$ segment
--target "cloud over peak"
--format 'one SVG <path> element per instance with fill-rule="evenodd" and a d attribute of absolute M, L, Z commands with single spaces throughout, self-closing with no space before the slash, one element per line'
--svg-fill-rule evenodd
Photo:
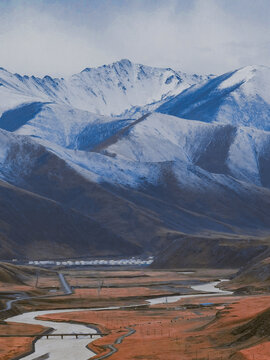
<path fill-rule="evenodd" d="M 112 0 L 108 1 L 92 0 L 43 0 L 39 1 L 29 0 L 1 1 L 0 8 L 0 65 L 12 71 L 28 74 L 65 76 L 80 71 L 85 67 L 102 65 L 124 58 L 128 58 L 133 61 L 154 66 L 168 66 L 188 72 L 205 73 L 219 73 L 250 64 L 261 64 L 270 65 L 270 49 L 269 45 L 270 29 L 268 22 L 270 14 L 270 4 L 268 0 L 258 0 L 255 5 L 253 0 L 170 0 L 166 1 L 154 0 Z"/>

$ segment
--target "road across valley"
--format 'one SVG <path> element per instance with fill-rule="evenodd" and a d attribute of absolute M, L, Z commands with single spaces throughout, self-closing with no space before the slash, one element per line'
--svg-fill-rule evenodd
<path fill-rule="evenodd" d="M 33 296 L 29 296 L 24 292 L 20 292 L 12 294 L 16 298 L 6 301 L 5 306 L 6 307 L 2 309 L 1 308 L 0 313 L 4 313 L 12 309 L 12 305 L 17 302 L 23 300 L 29 300 L 39 298 L 46 298 L 50 297 L 63 296 L 63 294 L 55 295 L 56 294 L 51 295 Z M 58 273 L 60 284 L 61 287 L 64 293 L 64 295 L 71 295 L 73 292 L 72 288 L 70 287 L 63 274 L 62 273 Z"/>

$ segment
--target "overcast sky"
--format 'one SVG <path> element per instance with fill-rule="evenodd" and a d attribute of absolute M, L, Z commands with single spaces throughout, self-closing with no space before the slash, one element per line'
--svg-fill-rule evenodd
<path fill-rule="evenodd" d="M 270 66 L 270 0 L 265 0 L 0 0 L 0 66 L 12 71 L 23 74 L 67 76 L 80 71 L 86 67 L 93 67 L 113 62 L 123 58 L 148 65 L 173 68 L 192 73 L 220 73 L 251 64 L 261 64 Z"/>

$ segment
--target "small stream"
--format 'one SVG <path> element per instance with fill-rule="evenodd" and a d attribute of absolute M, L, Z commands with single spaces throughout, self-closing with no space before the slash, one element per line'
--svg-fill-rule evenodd
<path fill-rule="evenodd" d="M 35 344 L 35 352 L 22 358 L 25 360 L 44 360 L 48 359 L 53 360 L 87 360 L 96 355 L 86 347 L 87 345 L 98 338 L 98 335 L 91 339 L 86 336 L 82 336 L 78 339 L 72 337 L 68 337 L 63 339 L 57 337 L 48 339 L 44 337 L 38 340 Z M 120 307 L 106 307 L 108 308 L 82 309 L 48 310 L 42 311 L 28 312 L 6 319 L 6 321 L 40 325 L 54 329 L 51 334 L 64 333 L 68 334 L 77 333 L 91 333 L 95 334 L 96 330 L 85 325 L 47 321 L 37 320 L 36 317 L 48 314 L 69 312 L 107 310 L 119 309 Z M 221 280 L 205 284 L 192 286 L 191 287 L 193 290 L 205 292 L 201 294 L 191 295 L 185 295 L 161 297 L 147 300 L 150 305 L 175 302 L 183 298 L 199 297 L 213 295 L 211 296 L 231 295 L 232 292 L 222 290 L 216 287 L 221 282 L 227 280 Z M 122 306 L 121 308 L 132 307 L 130 306 Z"/>

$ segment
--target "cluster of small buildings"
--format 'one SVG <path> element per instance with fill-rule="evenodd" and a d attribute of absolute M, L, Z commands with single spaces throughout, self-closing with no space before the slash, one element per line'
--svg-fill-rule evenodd
<path fill-rule="evenodd" d="M 151 256 L 146 259 L 141 259 L 133 257 L 129 259 L 104 259 L 82 260 L 41 260 L 29 261 L 28 264 L 30 265 L 53 266 L 146 266 L 152 264 L 153 260 L 155 259 Z"/>

